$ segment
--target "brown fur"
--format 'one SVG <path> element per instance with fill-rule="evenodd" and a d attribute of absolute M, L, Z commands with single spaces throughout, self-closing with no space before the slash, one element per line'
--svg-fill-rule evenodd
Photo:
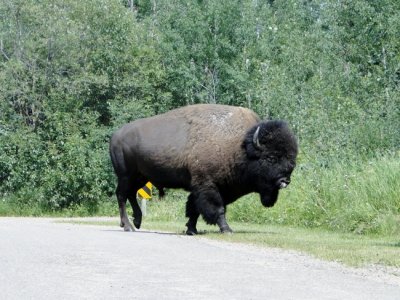
<path fill-rule="evenodd" d="M 192 180 L 205 180 L 208 175 L 212 175 L 214 181 L 224 180 L 227 174 L 231 173 L 236 160 L 242 155 L 241 143 L 244 139 L 247 131 L 261 120 L 253 111 L 244 108 L 221 105 L 202 104 L 189 106 L 170 111 L 166 113 L 149 118 L 137 120 L 126 125 L 116 132 L 113 138 L 114 142 L 119 137 L 125 153 L 132 157 L 131 165 L 137 164 L 138 168 L 148 180 L 152 180 L 155 167 L 154 163 L 165 168 L 184 168 L 188 170 Z M 153 184 L 157 185 L 157 179 Z"/>

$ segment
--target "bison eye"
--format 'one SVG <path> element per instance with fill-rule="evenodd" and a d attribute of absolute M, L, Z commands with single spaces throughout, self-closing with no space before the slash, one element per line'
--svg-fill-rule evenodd
<path fill-rule="evenodd" d="M 294 159 L 290 159 L 289 162 L 290 165 L 294 167 L 296 166 L 296 161 Z"/>

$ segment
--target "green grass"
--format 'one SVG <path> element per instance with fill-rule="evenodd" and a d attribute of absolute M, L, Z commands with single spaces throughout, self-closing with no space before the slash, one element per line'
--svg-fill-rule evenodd
<path fill-rule="evenodd" d="M 228 207 L 227 218 L 229 224 L 237 233 L 231 236 L 221 236 L 215 227 L 201 225 L 200 230 L 207 230 L 207 237 L 232 241 L 292 249 L 303 251 L 324 259 L 337 260 L 350 265 L 381 264 L 400 267 L 400 154 L 378 158 L 362 162 L 338 162 L 329 166 L 317 166 L 307 163 L 309 160 L 300 157 L 299 164 L 293 175 L 292 182 L 288 189 L 282 191 L 276 205 L 272 208 L 266 209 L 261 205 L 258 195 L 252 194 L 240 199 Z M 15 198 L 0 199 L 0 216 L 48 216 L 55 217 L 88 216 L 95 215 L 115 217 L 119 215 L 116 198 L 101 201 L 95 209 L 84 204 L 59 211 L 43 211 L 39 205 L 33 201 L 26 203 Z M 148 214 L 143 223 L 146 228 L 182 232 L 185 228 L 185 205 L 187 193 L 177 190 L 169 190 L 165 199 L 148 201 Z"/>
<path fill-rule="evenodd" d="M 263 225 L 281 225 L 304 228 L 316 228 L 343 233 L 387 235 L 395 235 L 400 236 L 400 156 L 394 156 L 371 160 L 364 163 L 338 163 L 327 168 L 323 167 L 308 166 L 300 161 L 298 167 L 293 175 L 292 184 L 286 189 L 281 191 L 279 198 L 274 207 L 269 209 L 262 207 L 258 194 L 250 194 L 238 200 L 227 207 L 227 217 L 230 222 L 251 223 Z M 152 221 L 184 221 L 186 192 L 169 190 L 165 199 L 158 201 L 148 201 L 149 217 Z"/>
<path fill-rule="evenodd" d="M 400 235 L 400 154 L 372 159 L 362 162 L 338 162 L 328 166 L 318 166 L 308 163 L 308 159 L 300 158 L 299 163 L 292 177 L 292 184 L 286 189 L 280 192 L 279 199 L 273 208 L 267 209 L 262 206 L 258 195 L 250 194 L 229 205 L 227 215 L 229 221 L 246 223 L 282 225 L 305 228 L 324 228 L 332 231 L 362 234 Z M 0 200 L 0 215 L 27 216 L 89 216 L 93 215 L 110 216 L 118 216 L 117 202 L 115 198 L 101 200 L 93 206 L 93 201 L 72 206 L 67 209 L 52 211 L 47 211 L 37 202 L 33 201 L 34 195 L 29 194 L 27 200 L 14 195 Z M 168 190 L 166 199 L 148 202 L 151 220 L 158 221 L 179 221 L 185 219 L 185 205 L 187 193 L 179 190 Z"/>
<path fill-rule="evenodd" d="M 301 160 L 292 177 L 292 183 L 288 189 L 282 191 L 276 205 L 271 209 L 262 209 L 257 196 L 251 195 L 234 203 L 229 208 L 230 220 L 264 224 L 277 224 L 313 228 L 321 228 L 342 232 L 390 234 L 400 234 L 400 156 L 396 155 L 374 159 L 363 162 L 339 162 L 327 167 L 317 167 L 306 163 Z"/>
<path fill-rule="evenodd" d="M 238 224 L 231 224 L 238 232 L 231 236 L 213 234 L 211 237 L 227 241 L 236 242 L 241 242 L 263 246 L 275 247 L 295 250 L 307 253 L 322 259 L 336 261 L 353 266 L 362 266 L 370 264 L 378 264 L 390 266 L 400 267 L 400 238 L 396 235 L 385 236 L 365 235 L 358 235 L 347 233 L 340 233 L 318 229 L 297 228 L 284 226 L 268 226 L 254 225 L 246 226 Z"/>
<path fill-rule="evenodd" d="M 318 229 L 300 228 L 285 226 L 250 224 L 231 222 L 230 226 L 234 229 L 234 234 L 220 234 L 216 226 L 210 226 L 201 221 L 198 226 L 199 234 L 196 238 L 200 237 L 230 242 L 250 244 L 262 247 L 274 247 L 299 251 L 306 253 L 318 258 L 331 261 L 336 261 L 347 265 L 360 267 L 373 264 L 389 266 L 400 268 L 400 237 L 396 235 L 379 236 L 375 235 L 360 235 L 349 233 L 341 233 Z M 185 230 L 185 222 L 179 222 L 153 221 L 145 218 L 143 222 L 143 230 L 165 231 L 183 235 Z M 119 228 L 117 220 L 99 222 L 90 220 L 82 220 L 76 221 L 72 220 L 62 220 L 62 222 L 73 222 L 71 223 L 106 225 L 113 226 Z"/>

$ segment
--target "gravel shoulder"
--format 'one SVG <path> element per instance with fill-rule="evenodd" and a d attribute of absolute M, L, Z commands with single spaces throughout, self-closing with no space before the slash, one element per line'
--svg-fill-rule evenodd
<path fill-rule="evenodd" d="M 132 233 L 125 233 L 117 227 L 99 226 L 59 223 L 59 219 L 29 218 L 0 218 L 0 299 L 120 299 L 124 298 L 137 299 L 364 299 L 400 299 L 400 269 L 375 266 L 360 269 L 350 268 L 334 262 L 325 262 L 297 252 L 272 248 L 260 248 L 253 246 L 216 241 L 208 239 L 160 232 L 153 232 L 144 230 Z"/>

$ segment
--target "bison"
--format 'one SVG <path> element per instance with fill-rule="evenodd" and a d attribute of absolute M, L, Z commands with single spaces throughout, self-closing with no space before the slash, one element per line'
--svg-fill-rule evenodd
<path fill-rule="evenodd" d="M 279 190 L 286 187 L 290 182 L 290 177 L 295 165 L 298 149 L 296 138 L 285 121 L 261 121 L 257 114 L 246 108 L 212 104 L 199 104 L 180 108 L 155 116 L 136 120 L 123 126 L 113 134 L 110 143 L 110 154 L 114 170 L 118 179 L 116 194 L 119 206 L 121 226 L 126 231 L 133 231 L 134 227 L 130 224 L 126 211 L 126 203 L 128 198 L 133 210 L 133 222 L 136 228 L 140 228 L 142 216 L 136 197 L 137 190 L 150 180 L 163 194 L 163 188 L 181 188 L 190 192 L 186 205 L 187 235 L 197 234 L 196 224 L 200 214 L 208 224 L 217 224 L 222 233 L 232 232 L 225 218 L 226 206 L 246 194 L 253 192 L 259 193 L 262 204 L 266 207 L 272 207 L 277 200 Z"/>

